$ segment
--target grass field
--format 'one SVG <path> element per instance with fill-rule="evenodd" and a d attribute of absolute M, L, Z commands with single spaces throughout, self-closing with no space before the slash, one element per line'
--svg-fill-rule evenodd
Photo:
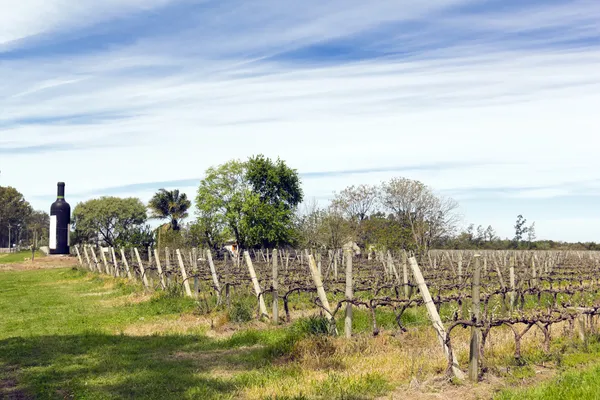
<path fill-rule="evenodd" d="M 557 339 L 551 355 L 540 356 L 538 339 L 524 344 L 525 366 L 511 366 L 509 346 L 497 345 L 497 350 L 490 353 L 490 362 L 501 367 L 495 375 L 501 377 L 502 383 L 482 382 L 476 386 L 466 383 L 455 385 L 445 382 L 435 387 L 430 384 L 443 375 L 445 363 L 435 337 L 421 314 L 407 314 L 407 323 L 423 324 L 422 329 L 413 329 L 401 336 L 385 333 L 376 338 L 369 336 L 369 322 L 366 313 L 356 312 L 355 328 L 360 334 L 351 340 L 311 334 L 325 331 L 320 318 L 297 319 L 293 324 L 277 328 L 255 321 L 239 324 L 229 321 L 232 317 L 221 312 L 202 316 L 195 301 L 167 293 L 145 294 L 140 286 L 111 278 L 100 277 L 71 268 L 0 272 L 0 398 L 81 399 L 153 398 L 160 399 L 227 399 L 242 398 L 314 399 L 423 398 L 489 398 L 496 396 L 500 399 L 535 398 L 596 399 L 600 386 L 595 377 L 600 371 L 600 343 L 592 336 L 586 352 L 577 344 Z M 562 374 L 523 391 L 519 387 L 540 381 L 536 371 L 543 363 Z M 392 330 L 392 316 L 382 314 L 379 319 L 382 328 Z M 468 354 L 465 348 L 459 350 L 459 358 L 463 364 Z M 427 397 L 427 391 L 437 391 L 436 397 Z"/>
<path fill-rule="evenodd" d="M 32 255 L 31 251 L 22 251 L 14 253 L 4 253 L 0 254 L 0 264 L 4 264 L 22 262 L 26 260 L 31 259 Z M 39 251 L 35 251 L 35 258 L 45 257 L 45 254 Z"/>

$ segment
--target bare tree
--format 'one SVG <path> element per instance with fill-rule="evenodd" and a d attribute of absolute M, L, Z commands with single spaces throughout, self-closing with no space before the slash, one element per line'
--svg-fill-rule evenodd
<path fill-rule="evenodd" d="M 425 251 L 431 244 L 435 240 L 454 231 L 458 218 L 455 211 L 459 205 L 452 199 L 438 197 L 425 185 L 418 181 L 405 178 L 394 178 L 382 185 L 381 203 L 384 207 L 395 214 L 398 218 L 407 222 L 410 227 L 416 245 L 421 251 Z"/>
<path fill-rule="evenodd" d="M 365 220 L 375 208 L 377 203 L 379 192 L 377 186 L 361 184 L 357 186 L 352 186 L 345 188 L 342 192 L 336 193 L 331 205 L 336 206 L 336 209 L 344 214 L 348 219 L 359 222 Z"/>

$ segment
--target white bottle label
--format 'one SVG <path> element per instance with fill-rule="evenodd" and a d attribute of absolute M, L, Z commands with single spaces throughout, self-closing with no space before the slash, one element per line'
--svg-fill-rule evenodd
<path fill-rule="evenodd" d="M 56 250 L 57 246 L 57 217 L 58 216 L 54 215 L 50 216 L 50 220 L 49 241 L 49 248 L 53 250 Z"/>

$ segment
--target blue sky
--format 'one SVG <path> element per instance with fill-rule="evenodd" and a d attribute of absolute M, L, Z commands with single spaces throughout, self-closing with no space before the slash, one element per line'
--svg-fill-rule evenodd
<path fill-rule="evenodd" d="M 579 241 L 600 241 L 600 159 L 597 155 L 600 97 L 600 1 L 432 0 L 425 2 L 384 0 L 345 0 L 286 2 L 271 0 L 240 1 L 144 0 L 0 0 L 0 185 L 12 185 L 21 190 L 37 209 L 49 208 L 58 180 L 67 182 L 67 194 L 72 204 L 99 195 L 137 196 L 145 201 L 160 187 L 183 189 L 192 197 L 207 167 L 259 153 L 281 158 L 301 173 L 306 196 L 326 204 L 332 193 L 352 184 L 381 182 L 397 175 L 421 180 L 438 193 L 458 200 L 464 224 L 492 225 L 501 236 L 511 236 L 518 213 L 535 222 L 539 238 Z"/>

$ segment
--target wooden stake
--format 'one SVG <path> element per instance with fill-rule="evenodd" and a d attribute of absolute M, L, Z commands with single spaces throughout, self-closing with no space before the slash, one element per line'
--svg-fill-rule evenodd
<path fill-rule="evenodd" d="M 112 247 L 110 248 L 111 252 L 111 255 L 114 268 L 115 274 L 116 277 L 120 277 L 120 273 L 117 259 L 115 254 L 114 247 Z"/>
<path fill-rule="evenodd" d="M 423 300 L 438 336 L 438 338 L 443 348 L 445 354 L 447 358 L 450 358 L 450 351 L 446 344 L 446 332 L 438 313 L 422 274 L 420 269 L 414 256 L 408 259 L 413 275 L 421 293 Z M 460 369 L 456 359 L 456 356 L 453 351 L 451 361 L 453 374 L 459 379 L 464 379 L 465 375 Z"/>
<path fill-rule="evenodd" d="M 346 300 L 353 300 L 353 286 L 352 255 L 350 251 L 347 251 L 346 254 L 347 259 L 346 266 L 346 283 L 345 294 Z M 352 326 L 353 312 L 352 303 L 346 303 L 345 316 L 345 334 L 346 338 L 352 338 Z"/>
<path fill-rule="evenodd" d="M 258 299 L 260 312 L 262 317 L 268 318 L 268 314 L 264 300 L 264 297 L 261 292 L 262 292 L 257 278 L 256 273 L 251 260 L 249 252 L 244 250 L 244 254 L 248 269 L 249 269 L 250 276 L 256 295 Z"/>
<path fill-rule="evenodd" d="M 127 259 L 126 258 L 125 253 L 123 248 L 121 248 L 120 251 L 122 260 L 124 264 L 126 271 L 126 273 L 129 279 L 133 279 L 132 274 L 131 274 Z"/>
<path fill-rule="evenodd" d="M 156 261 L 158 272 L 163 290 L 166 290 L 166 284 L 165 279 L 162 268 L 160 262 L 159 250 L 158 249 L 154 249 L 154 257 Z"/>
<path fill-rule="evenodd" d="M 221 305 L 221 289 L 216 271 L 212 257 L 211 251 L 210 250 L 206 250 L 206 254 L 209 264 L 213 281 L 214 286 L 217 293 L 217 305 Z"/>
<path fill-rule="evenodd" d="M 479 376 L 480 341 L 481 333 L 481 328 L 473 326 L 471 330 L 470 354 L 469 375 L 470 380 L 474 382 L 478 382 Z M 480 324 L 480 254 L 475 254 L 475 263 L 472 284 L 472 319 L 476 324 Z"/>
<path fill-rule="evenodd" d="M 142 261 L 137 248 L 134 248 L 134 252 L 138 263 L 144 286 L 148 289 L 149 285 L 148 279 L 146 275 Z"/>
<path fill-rule="evenodd" d="M 181 271 L 183 282 L 184 288 L 186 293 L 188 297 L 192 297 L 192 294 L 187 274 L 185 269 L 185 265 L 179 249 L 176 249 L 176 254 L 179 264 Z"/>
<path fill-rule="evenodd" d="M 278 310 L 279 302 L 278 304 L 279 299 L 278 290 L 278 250 L 273 248 L 272 255 L 272 259 L 273 263 L 272 272 L 273 297 L 273 321 L 276 326 L 279 322 L 279 308 Z"/>
<path fill-rule="evenodd" d="M 320 274 L 318 272 L 316 264 L 313 255 L 308 255 L 308 261 L 310 273 L 317 290 L 317 294 L 320 300 L 322 305 L 326 312 L 328 318 L 333 326 L 335 327 L 335 321 L 325 292 Z M 337 328 L 335 328 L 335 333 L 337 336 Z"/>

